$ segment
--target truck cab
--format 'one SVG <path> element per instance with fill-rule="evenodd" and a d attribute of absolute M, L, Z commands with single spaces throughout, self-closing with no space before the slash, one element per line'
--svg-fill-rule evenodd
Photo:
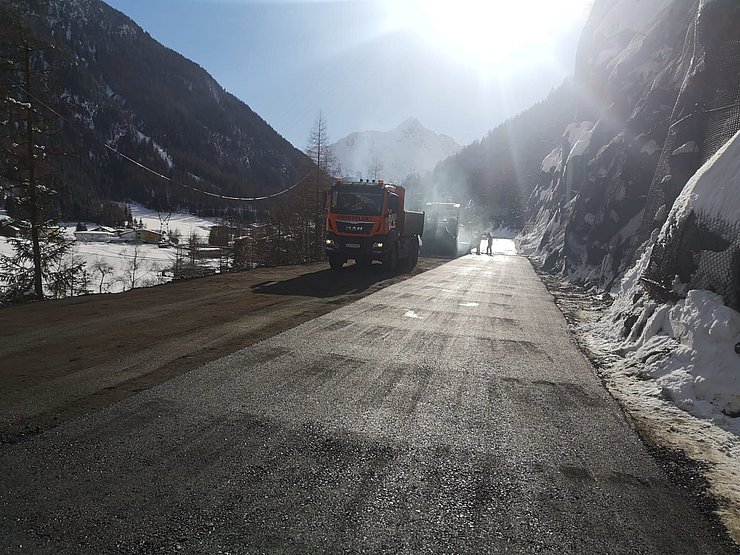
<path fill-rule="evenodd" d="M 349 182 L 338 180 L 328 193 L 325 251 L 333 270 L 340 270 L 348 260 L 354 260 L 358 266 L 369 266 L 375 260 L 380 261 L 392 272 L 400 262 L 406 266 L 413 269 L 418 259 L 419 239 L 423 232 L 423 213 L 404 211 L 405 189 L 399 185 L 387 184 L 382 180 Z"/>

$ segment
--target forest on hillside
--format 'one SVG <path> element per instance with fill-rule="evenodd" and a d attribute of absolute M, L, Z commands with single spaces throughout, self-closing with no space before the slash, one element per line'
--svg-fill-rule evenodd
<path fill-rule="evenodd" d="M 590 119 L 593 115 L 588 105 L 583 103 L 577 86 L 572 79 L 568 79 L 548 95 L 545 99 L 518 115 L 508 119 L 491 130 L 485 137 L 466 146 L 458 153 L 439 163 L 431 174 L 420 179 L 427 199 L 454 202 L 473 207 L 478 219 L 491 225 L 521 228 L 525 220 L 525 208 L 528 198 L 541 176 L 542 162 L 553 149 L 562 145 L 564 128 L 575 119 Z"/>

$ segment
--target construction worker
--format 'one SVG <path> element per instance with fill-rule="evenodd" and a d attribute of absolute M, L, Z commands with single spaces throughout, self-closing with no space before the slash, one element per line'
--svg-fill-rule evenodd
<path fill-rule="evenodd" d="M 478 255 L 480 255 L 480 244 L 482 240 L 482 235 L 480 231 L 476 230 L 473 235 L 473 247 L 475 248 L 477 256 Z"/>

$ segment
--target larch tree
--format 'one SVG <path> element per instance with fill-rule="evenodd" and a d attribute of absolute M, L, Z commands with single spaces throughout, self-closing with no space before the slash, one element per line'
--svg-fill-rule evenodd
<path fill-rule="evenodd" d="M 383 178 L 384 165 L 381 159 L 375 154 L 372 160 L 368 169 L 368 176 L 374 180 L 381 179 Z"/>
<path fill-rule="evenodd" d="M 323 204 L 324 194 L 331 186 L 331 176 L 335 176 L 341 171 L 329 139 L 327 118 L 320 110 L 317 115 L 309 136 L 308 144 L 305 152 L 314 164 L 315 177 L 309 180 L 313 194 L 312 204 L 313 204 L 312 216 L 314 231 L 312 250 L 312 259 L 320 259 L 322 251 L 322 242 L 324 227 L 324 208 Z"/>

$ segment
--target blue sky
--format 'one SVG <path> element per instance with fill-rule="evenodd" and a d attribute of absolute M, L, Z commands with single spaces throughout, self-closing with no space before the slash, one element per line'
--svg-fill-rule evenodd
<path fill-rule="evenodd" d="M 227 90 L 240 98 L 297 148 L 304 148 L 317 111 L 322 110 L 328 119 L 330 138 L 334 141 L 354 131 L 391 129 L 408 117 L 417 117 L 425 126 L 465 144 L 482 137 L 497 124 L 542 99 L 573 70 L 578 38 L 588 12 L 589 0 L 487 0 L 406 0 L 340 1 L 171 0 L 106 0 L 110 5 L 128 15 L 157 40 L 201 65 Z"/>

